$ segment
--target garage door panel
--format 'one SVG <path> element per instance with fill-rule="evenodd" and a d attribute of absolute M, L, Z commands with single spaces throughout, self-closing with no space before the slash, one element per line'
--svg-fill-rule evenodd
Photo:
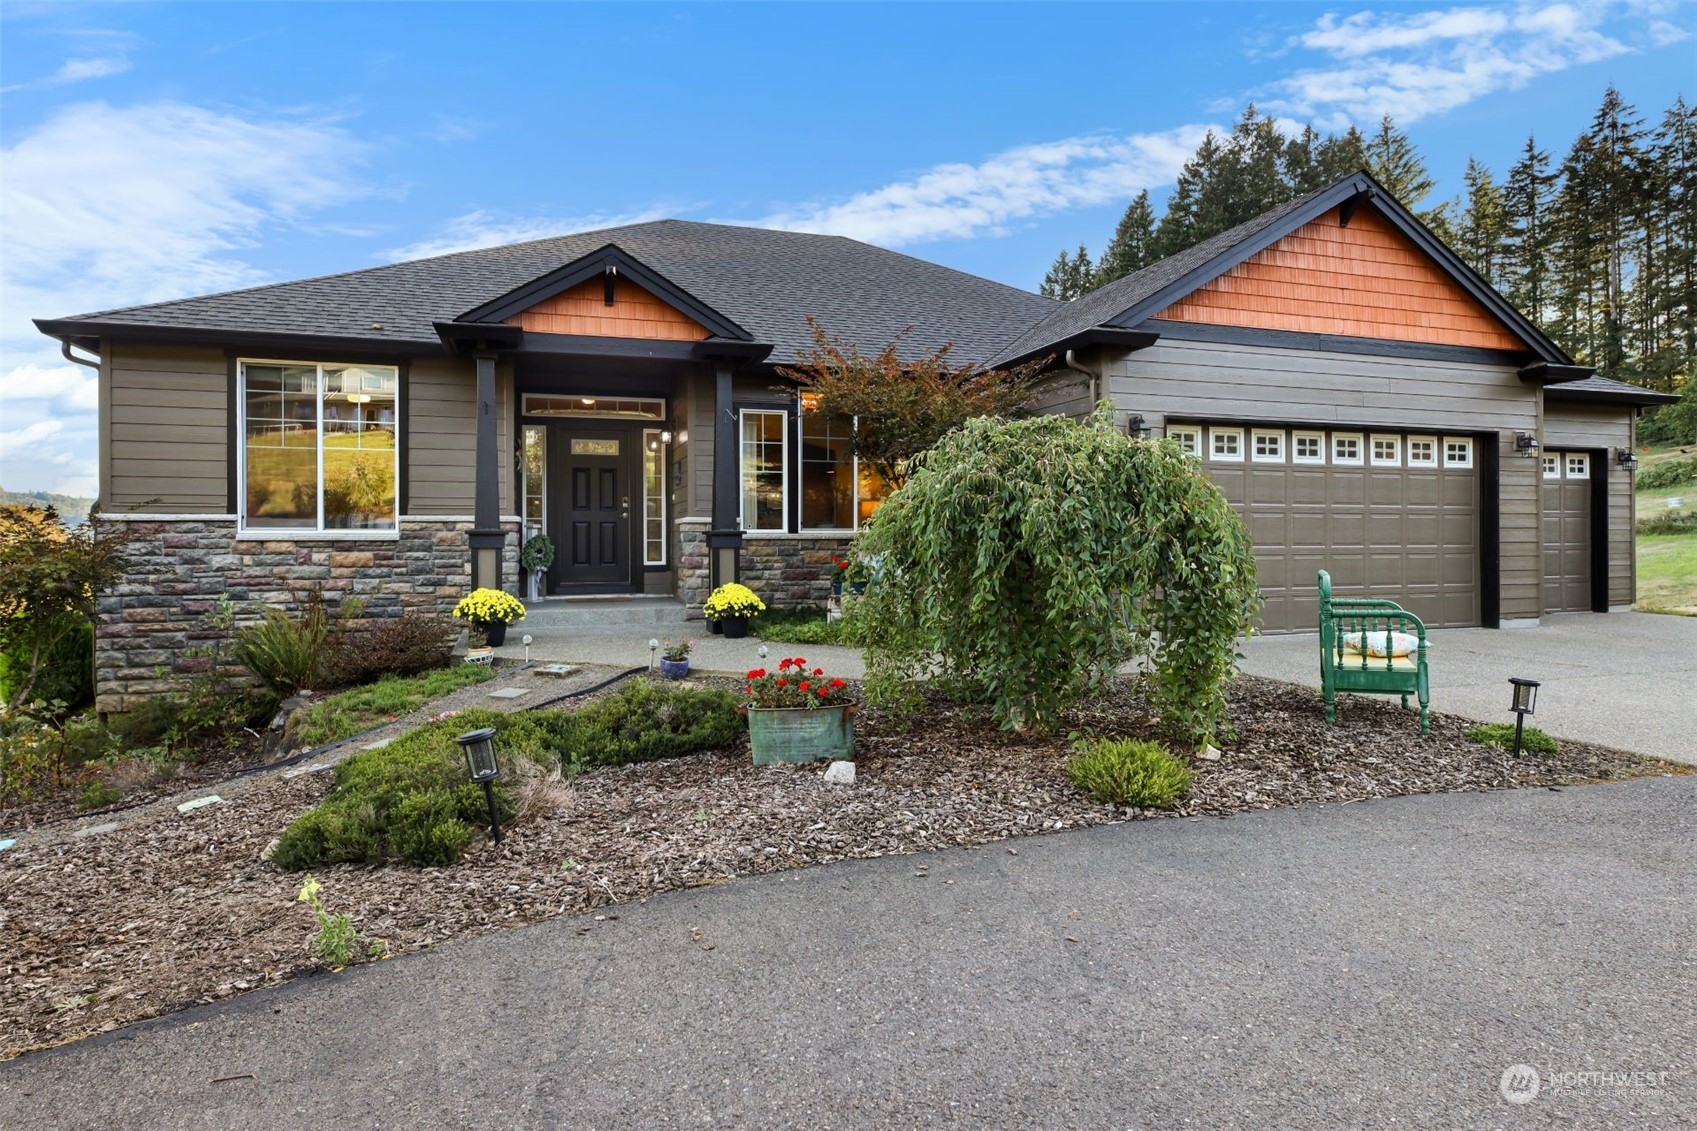
<path fill-rule="evenodd" d="M 1262 618 L 1264 631 L 1313 631 L 1317 619 L 1316 571 L 1327 569 L 1338 596 L 1376 596 L 1398 601 L 1433 626 L 1479 624 L 1478 481 L 1475 468 L 1334 465 L 1331 435 L 1323 439 L 1324 464 L 1204 462 L 1204 467 L 1245 522 L 1257 555 L 1258 580 L 1266 602 Z M 1362 435 L 1370 430 L 1339 426 L 1338 432 Z M 1404 433 L 1399 451 L 1409 451 Z"/>
<path fill-rule="evenodd" d="M 1543 548 L 1543 604 L 1546 612 L 1589 611 L 1592 607 L 1591 544 L 1592 521 L 1590 473 L 1594 470 L 1589 459 L 1581 460 L 1584 476 L 1571 476 L 1570 456 L 1579 456 L 1583 453 L 1545 452 L 1545 471 L 1541 481 L 1539 530 Z M 1548 461 L 1554 458 L 1553 473 Z"/>

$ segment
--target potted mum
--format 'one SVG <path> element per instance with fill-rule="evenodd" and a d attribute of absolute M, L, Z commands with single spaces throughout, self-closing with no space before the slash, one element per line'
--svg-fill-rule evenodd
<path fill-rule="evenodd" d="M 466 621 L 480 630 L 491 647 L 500 647 L 504 642 L 507 625 L 524 618 L 526 612 L 525 607 L 519 599 L 501 590 L 479 587 L 460 600 L 453 612 L 453 617 Z"/>
<path fill-rule="evenodd" d="M 749 619 L 766 609 L 764 602 L 748 587 L 735 582 L 722 585 L 715 589 L 704 604 L 703 613 L 708 620 L 718 622 L 723 635 L 729 638 L 742 638 L 747 635 Z"/>
<path fill-rule="evenodd" d="M 853 760 L 853 717 L 860 711 L 844 679 L 831 677 L 820 667 L 809 668 L 804 657 L 781 659 L 774 671 L 759 667 L 746 673 L 747 715 L 754 765 L 767 765 L 783 762 L 805 762 L 824 758 Z"/>
<path fill-rule="evenodd" d="M 684 678 L 689 672 L 689 655 L 693 648 L 693 642 L 686 638 L 675 643 L 669 640 L 664 642 L 660 663 L 661 672 L 667 679 L 676 680 Z"/>
<path fill-rule="evenodd" d="M 540 600 L 544 595 L 546 571 L 552 566 L 555 556 L 555 546 L 547 535 L 538 533 L 525 542 L 521 550 L 520 560 L 530 579 L 530 595 L 532 600 Z"/>

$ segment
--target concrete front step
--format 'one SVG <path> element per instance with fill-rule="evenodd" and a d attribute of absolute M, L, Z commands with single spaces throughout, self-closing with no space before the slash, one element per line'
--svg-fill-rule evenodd
<path fill-rule="evenodd" d="M 580 597 L 576 598 L 555 598 L 529 606 L 525 620 L 520 623 L 534 633 L 539 629 L 570 631 L 590 631 L 628 626 L 683 626 L 686 622 L 686 609 L 682 602 L 670 597 L 624 597 L 618 598 Z"/>

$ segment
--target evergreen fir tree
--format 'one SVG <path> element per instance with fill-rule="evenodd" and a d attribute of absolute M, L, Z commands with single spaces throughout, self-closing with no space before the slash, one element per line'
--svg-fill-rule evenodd
<path fill-rule="evenodd" d="M 1472 268 L 1495 287 L 1503 282 L 1509 224 L 1502 190 L 1496 185 L 1488 168 L 1470 156 L 1464 174 L 1465 190 L 1454 229 L 1455 249 Z"/>
<path fill-rule="evenodd" d="M 1117 225 L 1113 238 L 1104 250 L 1094 272 L 1092 289 L 1135 272 L 1153 262 L 1153 248 L 1155 221 L 1148 192 L 1145 188 L 1130 204 Z"/>
<path fill-rule="evenodd" d="M 1508 225 L 1504 292 L 1516 308 L 1541 324 L 1549 317 L 1547 287 L 1551 243 L 1550 226 L 1551 191 L 1555 178 L 1549 171 L 1549 153 L 1538 148 L 1534 139 L 1529 136 L 1518 161 L 1511 167 L 1503 189 L 1503 199 Z"/>
<path fill-rule="evenodd" d="M 1065 301 L 1070 301 L 1093 289 L 1094 269 L 1085 245 L 1080 244 L 1074 256 L 1063 250 L 1051 266 L 1038 291 L 1044 296 Z"/>
<path fill-rule="evenodd" d="M 1364 154 L 1369 172 L 1439 237 L 1448 241 L 1452 235 L 1444 206 L 1422 209 L 1421 205 L 1436 184 L 1423 159 L 1405 132 L 1396 126 L 1392 117 L 1387 114 L 1382 118 L 1377 131 L 1364 142 Z"/>

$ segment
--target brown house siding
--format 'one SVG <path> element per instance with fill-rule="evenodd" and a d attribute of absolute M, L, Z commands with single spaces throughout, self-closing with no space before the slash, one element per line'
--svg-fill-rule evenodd
<path fill-rule="evenodd" d="M 101 501 L 106 511 L 121 512 L 136 508 L 142 513 L 228 514 L 229 492 L 227 435 L 228 363 L 223 349 L 212 347 L 161 346 L 114 341 L 102 370 L 109 413 L 106 423 L 106 471 Z"/>
<path fill-rule="evenodd" d="M 1255 328 L 1515 350 L 1525 348 L 1522 342 L 1405 236 L 1370 208 L 1356 210 L 1348 227 L 1340 226 L 1338 209 L 1330 211 L 1162 311 L 1157 317 L 1171 320 Z"/>
<path fill-rule="evenodd" d="M 1634 542 L 1635 506 L 1632 474 L 1621 470 L 1615 462 L 1617 450 L 1633 446 L 1633 409 L 1604 405 L 1545 402 L 1542 444 L 1547 451 L 1584 450 L 1596 452 L 1592 474 L 1606 477 L 1609 588 L 1608 603 L 1612 608 L 1630 606 L 1635 599 L 1635 565 Z"/>
<path fill-rule="evenodd" d="M 606 305 L 603 279 L 595 278 L 573 287 L 510 318 L 506 322 L 532 332 L 644 339 L 699 341 L 710 336 L 705 328 L 633 283 L 621 278 L 615 280 L 613 305 Z"/>

